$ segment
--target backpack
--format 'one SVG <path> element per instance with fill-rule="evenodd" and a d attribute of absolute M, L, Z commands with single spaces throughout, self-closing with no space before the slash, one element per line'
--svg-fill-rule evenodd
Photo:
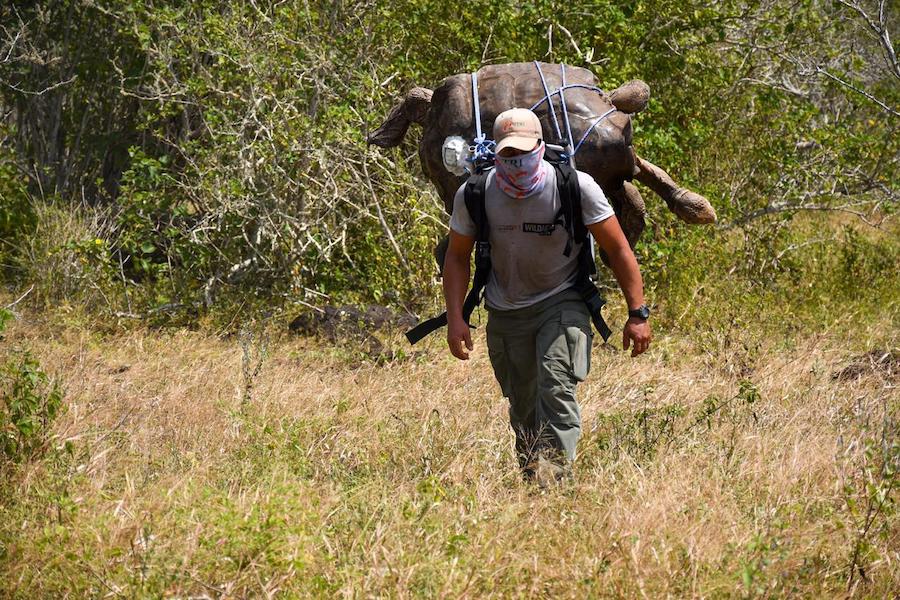
<path fill-rule="evenodd" d="M 554 219 L 554 223 L 565 226 L 568 237 L 563 255 L 569 257 L 574 244 L 580 243 L 576 280 L 573 287 L 581 296 L 588 309 L 595 327 L 605 342 L 612 333 L 603 318 L 601 310 L 606 301 L 601 297 L 593 279 L 596 269 L 588 237 L 588 231 L 582 219 L 580 187 L 576 171 L 567 160 L 549 155 L 547 159 L 556 170 L 556 181 L 560 199 L 560 209 Z M 466 181 L 464 193 L 466 207 L 476 227 L 475 264 L 472 286 L 463 303 L 462 311 L 465 322 L 470 325 L 471 314 L 481 302 L 491 269 L 489 229 L 485 203 L 485 192 L 488 168 L 480 168 Z M 411 345 L 416 343 L 434 331 L 447 324 L 447 317 L 445 313 L 422 322 L 405 334 Z"/>

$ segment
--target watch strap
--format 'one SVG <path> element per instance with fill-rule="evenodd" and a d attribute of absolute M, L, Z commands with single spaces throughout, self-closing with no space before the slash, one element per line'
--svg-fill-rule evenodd
<path fill-rule="evenodd" d="M 647 320 L 650 315 L 650 311 L 649 307 L 645 303 L 636 309 L 629 310 L 628 313 L 629 317 L 642 320 Z"/>

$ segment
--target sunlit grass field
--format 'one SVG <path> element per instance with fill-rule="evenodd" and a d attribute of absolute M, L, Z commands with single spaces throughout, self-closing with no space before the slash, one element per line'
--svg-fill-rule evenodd
<path fill-rule="evenodd" d="M 52 319 L 27 315 L 7 328 L 2 344 L 27 347 L 64 386 L 64 407 L 44 456 L 5 466 L 0 481 L 0 596 L 12 598 L 105 597 L 638 597 L 893 597 L 900 588 L 900 523 L 896 473 L 900 452 L 900 340 L 888 314 L 871 323 L 852 315 L 828 330 L 775 339 L 737 330 L 718 336 L 659 331 L 651 353 L 635 360 L 613 346 L 594 345 L 591 377 L 579 387 L 585 425 L 573 484 L 543 491 L 517 475 L 505 405 L 491 374 L 481 328 L 476 332 L 476 352 L 468 364 L 454 360 L 435 338 L 414 354 L 395 338 L 393 360 L 369 361 L 349 347 L 286 335 L 280 328 L 243 336 L 141 330 L 102 335 Z"/>

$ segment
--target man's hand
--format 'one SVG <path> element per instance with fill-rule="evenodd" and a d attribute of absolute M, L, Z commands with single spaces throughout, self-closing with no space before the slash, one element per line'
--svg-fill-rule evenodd
<path fill-rule="evenodd" d="M 451 353 L 460 360 L 468 360 L 468 351 L 473 349 L 470 329 L 463 319 L 462 309 L 470 275 L 470 259 L 475 243 L 475 237 L 462 235 L 451 229 L 449 236 L 449 244 L 445 258 L 443 274 L 443 287 L 448 317 L 447 340 Z"/>
<path fill-rule="evenodd" d="M 631 344 L 632 350 L 631 356 L 635 357 L 646 351 L 649 347 L 652 336 L 649 323 L 645 320 L 629 318 L 623 330 L 623 349 L 627 350 Z"/>
<path fill-rule="evenodd" d="M 449 348 L 452 354 L 457 358 L 461 360 L 469 360 L 469 353 L 473 348 L 470 327 L 461 318 L 448 321 L 448 328 L 447 339 Z"/>

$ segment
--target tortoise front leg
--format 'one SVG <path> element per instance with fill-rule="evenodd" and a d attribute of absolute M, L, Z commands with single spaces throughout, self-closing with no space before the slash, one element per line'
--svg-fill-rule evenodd
<path fill-rule="evenodd" d="M 635 154 L 635 164 L 638 168 L 635 177 L 642 183 L 646 185 L 663 199 L 671 211 L 677 215 L 683 221 L 690 224 L 707 224 L 716 222 L 716 214 L 714 209 L 706 198 L 699 194 L 680 186 L 662 169 L 646 160 L 642 159 Z"/>

